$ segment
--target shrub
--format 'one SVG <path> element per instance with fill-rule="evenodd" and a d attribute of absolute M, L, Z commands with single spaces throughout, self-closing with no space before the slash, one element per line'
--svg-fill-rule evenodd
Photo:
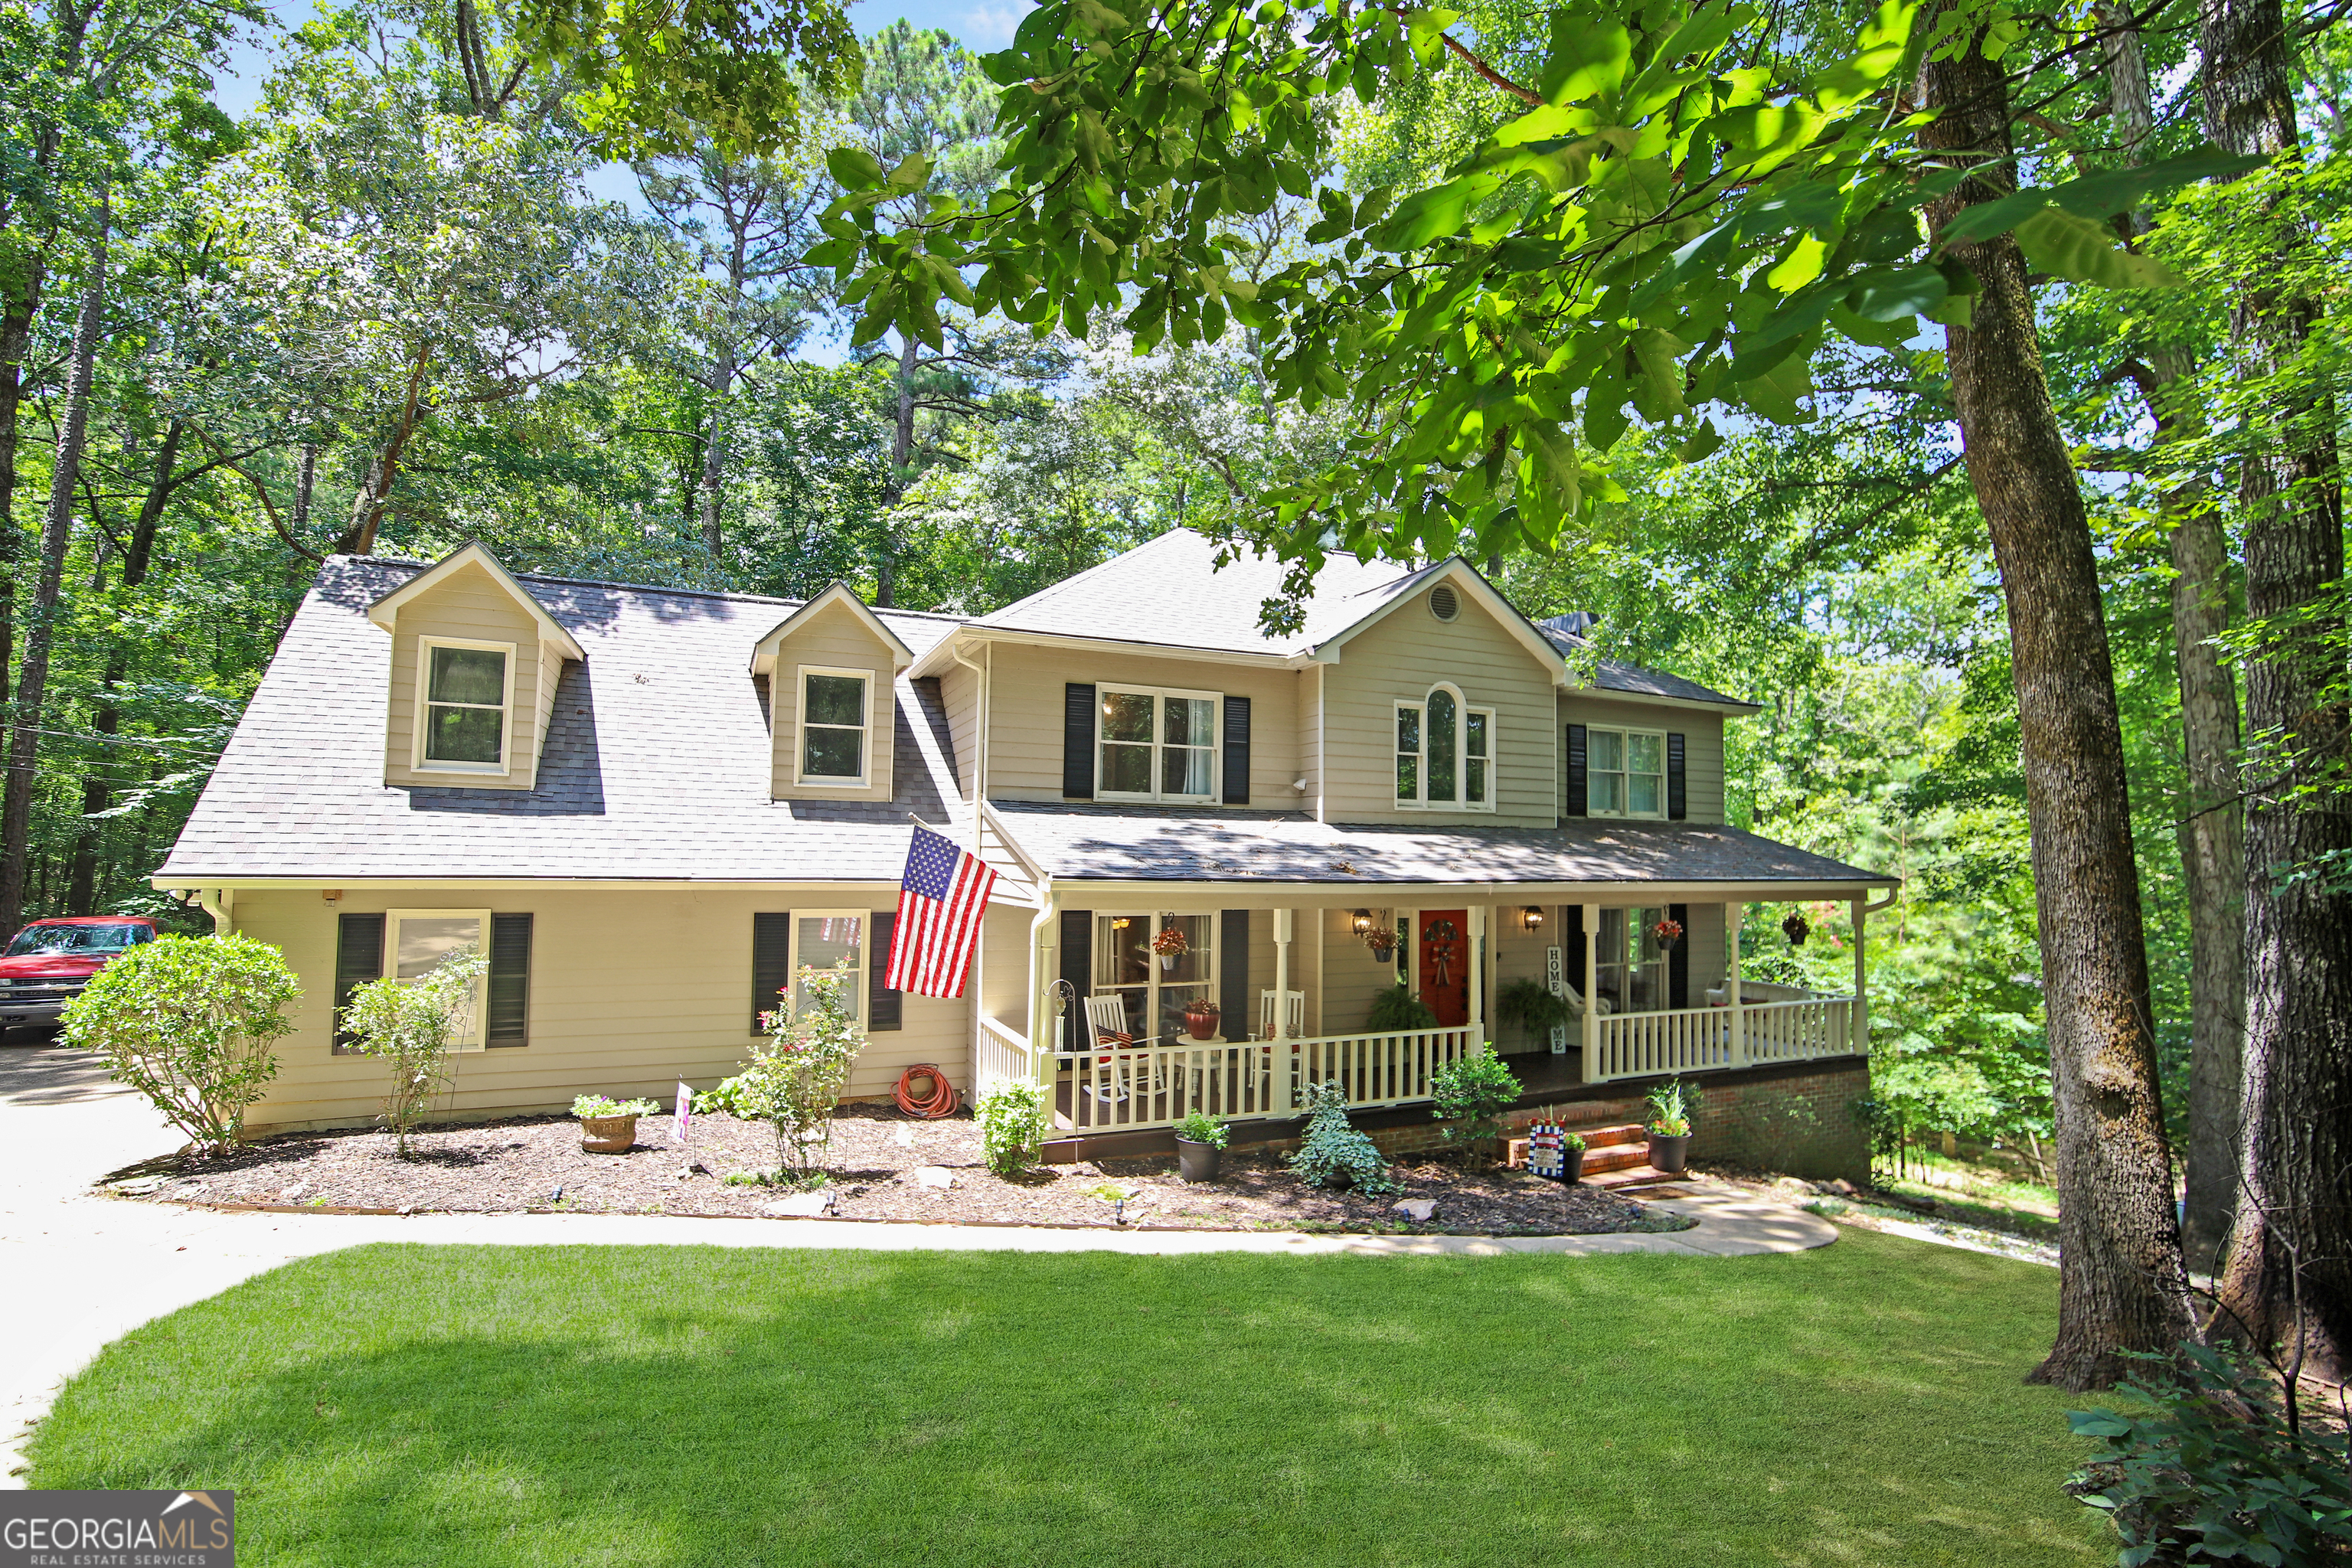
<path fill-rule="evenodd" d="M 2067 1413 L 2074 1434 L 2097 1439 L 2098 1447 L 2066 1489 L 2086 1505 L 2105 1511 L 2125 1543 L 2116 1560 L 2126 1568 L 2152 1562 L 2241 1562 L 2265 1565 L 2352 1561 L 2352 1459 L 2345 1435 L 2287 1420 L 2284 1395 L 2261 1368 L 2239 1354 L 2184 1343 L 2177 1361 L 2146 1357 L 2159 1371 L 2123 1386 L 2147 1403 L 2147 1408 L 2130 1415 L 2105 1408 Z"/>
<path fill-rule="evenodd" d="M 865 1042 L 864 1029 L 849 1013 L 844 991 L 856 977 L 850 970 L 810 971 L 801 983 L 806 1001 L 771 1014 L 768 1037 L 752 1053 L 741 1073 L 723 1083 L 707 1099 L 738 1119 L 769 1122 L 775 1136 L 780 1177 L 803 1181 L 819 1167 L 829 1144 L 831 1124 L 854 1061 Z"/>
<path fill-rule="evenodd" d="M 1449 1145 L 1474 1147 L 1500 1134 L 1500 1117 L 1522 1094 L 1522 1086 L 1488 1045 L 1437 1069 L 1430 1078 L 1433 1116 L 1450 1123 L 1443 1132 Z"/>
<path fill-rule="evenodd" d="M 1366 1028 L 1370 1033 L 1408 1032 L 1437 1027 L 1435 1014 L 1406 987 L 1402 984 L 1387 988 L 1376 998 L 1370 1010 Z"/>
<path fill-rule="evenodd" d="M 238 934 L 202 938 L 171 935 L 131 948 L 100 969 L 63 1013 L 65 1043 L 106 1054 L 111 1077 L 144 1095 L 168 1121 L 204 1152 L 226 1153 L 240 1134 L 245 1112 L 262 1097 L 278 1068 L 270 1044 L 293 1029 L 283 1010 L 299 994 L 299 986 L 278 949 Z"/>
<path fill-rule="evenodd" d="M 1045 1089 L 1034 1081 L 1003 1081 L 978 1099 L 975 1107 L 982 1128 L 985 1161 L 991 1171 L 1005 1178 L 1020 1175 L 1037 1164 L 1047 1128 Z"/>
<path fill-rule="evenodd" d="M 1564 1152 L 1582 1152 L 1588 1148 L 1586 1141 L 1580 1133 L 1571 1131 L 1561 1133 L 1561 1147 Z"/>
<path fill-rule="evenodd" d="M 394 1134 L 398 1156 L 406 1158 L 410 1134 L 448 1083 L 450 1043 L 470 1030 L 478 981 L 488 971 L 487 960 L 473 947 L 454 951 L 419 977 L 404 981 L 389 975 L 355 985 L 342 1019 L 357 1050 L 386 1059 L 392 1080 L 383 1105 L 382 1121 Z"/>
<path fill-rule="evenodd" d="M 1345 1093 L 1335 1080 L 1320 1086 L 1307 1085 L 1304 1092 L 1309 1118 L 1300 1149 L 1288 1159 L 1293 1171 L 1308 1184 L 1323 1188 L 1347 1184 L 1369 1194 L 1379 1195 L 1402 1190 L 1389 1175 L 1387 1163 L 1369 1136 L 1352 1128 L 1347 1118 Z"/>
<path fill-rule="evenodd" d="M 641 1098 L 626 1100 L 619 1100 L 599 1095 L 582 1095 L 575 1098 L 572 1109 L 573 1117 L 583 1119 L 604 1119 L 626 1116 L 644 1116 L 656 1113 L 660 1108 L 655 1100 Z"/>
<path fill-rule="evenodd" d="M 1176 1136 L 1192 1142 L 1208 1144 L 1220 1149 L 1227 1147 L 1231 1133 L 1224 1123 L 1202 1110 L 1193 1110 L 1178 1121 L 1173 1131 Z"/>
<path fill-rule="evenodd" d="M 1690 1112 L 1692 1108 L 1689 1091 L 1676 1078 L 1654 1089 L 1647 1097 L 1654 1113 L 1647 1131 L 1656 1135 L 1668 1137 L 1687 1135 L 1691 1131 Z"/>
<path fill-rule="evenodd" d="M 1497 1020 L 1521 1027 L 1531 1041 L 1540 1037 L 1548 1041 L 1549 1029 L 1569 1024 L 1571 1015 L 1567 999 L 1553 993 L 1544 983 L 1522 976 L 1499 987 L 1495 1000 Z"/>

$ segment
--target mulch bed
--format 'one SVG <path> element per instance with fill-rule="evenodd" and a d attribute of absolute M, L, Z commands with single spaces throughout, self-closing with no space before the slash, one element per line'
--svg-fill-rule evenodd
<path fill-rule="evenodd" d="M 1024 1180 L 1001 1179 L 984 1168 L 979 1129 L 970 1114 L 925 1122 L 887 1107 L 844 1106 L 826 1161 L 837 1218 L 907 1221 L 1516 1235 L 1589 1234 L 1685 1228 L 1684 1222 L 1596 1187 L 1563 1185 L 1520 1171 L 1408 1159 L 1391 1168 L 1404 1191 L 1382 1197 L 1323 1192 L 1300 1183 L 1276 1157 L 1228 1150 L 1218 1182 L 1184 1184 L 1172 1156 L 1103 1160 L 1043 1169 Z M 694 1117 L 689 1146 L 675 1144 L 668 1116 L 642 1118 L 634 1147 L 623 1156 L 584 1153 L 572 1119 L 532 1118 L 433 1128 L 412 1136 L 410 1159 L 398 1159 L 391 1134 L 369 1130 L 290 1134 L 254 1142 L 222 1159 L 167 1157 L 115 1175 L 103 1187 L 119 1194 L 173 1202 L 402 1212 L 563 1212 L 753 1216 L 791 1192 L 725 1178 L 773 1169 L 775 1142 L 766 1127 L 715 1113 Z M 1437 1210 L 1428 1223 L 1407 1221 L 1392 1205 L 1408 1198 L 1434 1199 Z M 918 1167 L 944 1167 L 954 1183 L 943 1190 L 917 1182 Z M 1107 1194 L 1129 1191 L 1122 1206 Z"/>

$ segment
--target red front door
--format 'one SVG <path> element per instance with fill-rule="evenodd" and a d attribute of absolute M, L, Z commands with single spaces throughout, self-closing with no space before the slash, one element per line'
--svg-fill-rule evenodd
<path fill-rule="evenodd" d="M 1457 1026 L 1468 1023 L 1468 974 L 1473 952 L 1465 910 L 1420 911 L 1418 915 L 1418 973 L 1421 999 L 1434 1014 L 1440 1026 Z"/>

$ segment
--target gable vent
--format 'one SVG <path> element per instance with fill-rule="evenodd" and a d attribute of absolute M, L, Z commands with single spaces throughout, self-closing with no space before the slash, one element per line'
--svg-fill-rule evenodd
<path fill-rule="evenodd" d="M 1459 600 L 1455 589 L 1450 585 L 1442 584 L 1432 590 L 1428 601 L 1431 613 L 1441 622 L 1453 622 L 1459 613 Z"/>

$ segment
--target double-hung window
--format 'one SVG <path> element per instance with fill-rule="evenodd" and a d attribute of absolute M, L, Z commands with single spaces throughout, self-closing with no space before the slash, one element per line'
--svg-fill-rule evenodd
<path fill-rule="evenodd" d="M 793 1000 L 796 1014 L 806 1007 L 809 998 L 808 978 L 816 972 L 835 972 L 843 976 L 838 994 L 849 1016 L 856 1020 L 864 1016 L 866 994 L 866 931 L 869 917 L 863 910 L 832 910 L 828 911 L 796 911 L 793 957 Z"/>
<path fill-rule="evenodd" d="M 1664 1007 L 1668 981 L 1667 955 L 1654 934 L 1654 926 L 1666 916 L 1666 910 L 1659 907 L 1610 908 L 1600 908 L 1596 937 L 1594 994 L 1609 1002 L 1611 1010 L 1619 1013 L 1655 1011 Z"/>
<path fill-rule="evenodd" d="M 514 646 L 427 637 L 419 641 L 424 702 L 415 765 L 422 770 L 485 773 L 504 773 Z"/>
<path fill-rule="evenodd" d="M 1400 703 L 1395 708 L 1396 800 L 1401 807 L 1449 807 L 1471 810 L 1494 810 L 1496 752 L 1496 716 L 1492 709 L 1467 706 L 1454 687 L 1441 685 L 1432 688 L 1422 701 Z"/>
<path fill-rule="evenodd" d="M 1665 737 L 1662 731 L 1592 728 L 1588 731 L 1587 776 L 1589 815 L 1662 818 L 1665 814 Z"/>
<path fill-rule="evenodd" d="M 1212 916 L 1137 913 L 1097 916 L 1094 996 L 1116 995 L 1121 998 L 1128 1032 L 1139 1042 L 1149 1038 L 1168 1046 L 1185 1037 L 1184 1012 L 1193 1001 L 1218 997 L 1216 920 Z M 1157 952 L 1152 943 L 1172 930 L 1183 937 L 1181 952 Z M 1229 1039 L 1239 1039 L 1246 1020 L 1226 1018 L 1222 1024 Z"/>
<path fill-rule="evenodd" d="M 465 952 L 490 955 L 491 915 L 488 910 L 393 910 L 386 912 L 385 952 L 389 975 L 403 984 L 412 984 L 425 977 L 445 960 Z M 486 1036 L 487 988 L 482 979 L 477 979 L 461 1029 L 450 1041 L 453 1050 L 482 1049 Z"/>
<path fill-rule="evenodd" d="M 1097 791 L 1099 798 L 1204 802 L 1215 799 L 1215 762 L 1220 743 L 1221 701 L 1217 694 L 1108 685 L 1098 686 L 1100 714 Z"/>
<path fill-rule="evenodd" d="M 799 783 L 858 788 L 868 782 L 871 672 L 802 667 L 799 673 L 802 692 Z"/>

